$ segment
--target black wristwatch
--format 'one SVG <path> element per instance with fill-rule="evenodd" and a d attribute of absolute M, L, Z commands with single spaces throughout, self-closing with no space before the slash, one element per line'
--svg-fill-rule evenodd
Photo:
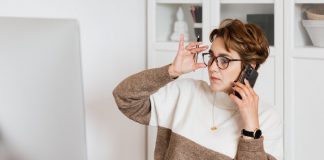
<path fill-rule="evenodd" d="M 253 131 L 248 131 L 244 129 L 243 128 L 241 134 L 244 136 L 251 137 L 255 139 L 259 139 L 262 135 L 262 131 L 259 129 L 257 129 Z"/>

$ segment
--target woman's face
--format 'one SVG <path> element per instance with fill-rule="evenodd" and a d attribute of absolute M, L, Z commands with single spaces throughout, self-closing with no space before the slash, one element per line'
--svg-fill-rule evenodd
<path fill-rule="evenodd" d="M 218 68 L 218 67 L 215 60 L 208 68 L 209 78 L 210 82 L 210 86 L 213 91 L 221 91 L 229 93 L 232 91 L 232 85 L 239 75 L 241 71 L 241 61 L 230 61 L 228 66 L 227 68 L 223 70 Z M 235 51 L 230 49 L 230 52 L 226 51 L 225 46 L 223 39 L 224 38 L 218 37 L 213 40 L 210 52 L 212 54 L 216 57 L 222 55 L 230 59 L 240 59 L 240 58 L 239 54 Z"/>

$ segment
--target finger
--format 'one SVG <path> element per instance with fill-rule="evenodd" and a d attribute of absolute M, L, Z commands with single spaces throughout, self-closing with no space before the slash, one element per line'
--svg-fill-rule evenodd
<path fill-rule="evenodd" d="M 209 48 L 207 47 L 209 46 L 202 46 L 202 47 L 190 49 L 189 51 L 192 53 L 199 53 Z"/>
<path fill-rule="evenodd" d="M 233 87 L 234 92 L 235 91 L 236 91 L 241 95 L 242 99 L 246 99 L 247 97 L 247 95 L 244 90 L 236 85 Z"/>
<path fill-rule="evenodd" d="M 197 63 L 193 65 L 193 70 L 196 70 L 202 68 L 206 68 L 206 65 L 203 63 Z"/>
<path fill-rule="evenodd" d="M 233 94 L 231 94 L 229 95 L 232 100 L 236 103 L 238 107 L 240 107 L 242 103 L 242 100 L 238 98 L 238 97 Z"/>
<path fill-rule="evenodd" d="M 249 88 L 251 88 L 249 81 L 245 78 L 244 81 L 245 85 Z"/>
<path fill-rule="evenodd" d="M 239 82 L 235 82 L 235 84 L 234 82 L 235 86 L 239 87 L 244 93 L 246 96 L 246 97 L 250 97 L 251 95 L 251 94 L 248 88 L 243 84 Z"/>
<path fill-rule="evenodd" d="M 202 42 L 193 42 L 189 43 L 186 47 L 187 50 L 188 48 L 188 50 L 193 48 L 197 48 L 197 45 L 198 47 L 201 43 L 202 45 Z"/>
<path fill-rule="evenodd" d="M 246 79 L 244 79 L 245 84 L 249 91 L 251 95 L 255 96 L 256 94 L 250 84 L 248 80 Z"/>
<path fill-rule="evenodd" d="M 182 49 L 184 49 L 184 36 L 182 33 L 180 36 L 179 46 L 179 50 Z"/>

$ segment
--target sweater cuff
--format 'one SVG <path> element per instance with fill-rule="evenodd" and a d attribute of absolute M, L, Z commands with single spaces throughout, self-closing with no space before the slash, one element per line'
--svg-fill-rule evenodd
<path fill-rule="evenodd" d="M 264 152 L 264 148 L 263 143 L 264 138 L 262 137 L 261 137 L 258 139 L 245 139 L 241 137 L 239 141 L 238 147 L 238 151 L 242 151 L 255 152 Z"/>
<path fill-rule="evenodd" d="M 169 68 L 171 64 L 169 64 L 162 67 L 158 68 L 155 69 L 160 71 L 158 71 L 160 74 L 161 78 L 165 79 L 166 81 L 170 81 L 169 82 L 174 80 L 178 78 L 179 77 L 172 77 L 169 73 Z"/>

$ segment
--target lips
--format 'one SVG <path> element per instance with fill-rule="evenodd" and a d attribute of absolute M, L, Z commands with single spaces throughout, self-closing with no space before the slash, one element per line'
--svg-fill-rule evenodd
<path fill-rule="evenodd" d="M 211 76 L 210 79 L 213 80 L 220 80 L 220 79 L 214 76 Z"/>

